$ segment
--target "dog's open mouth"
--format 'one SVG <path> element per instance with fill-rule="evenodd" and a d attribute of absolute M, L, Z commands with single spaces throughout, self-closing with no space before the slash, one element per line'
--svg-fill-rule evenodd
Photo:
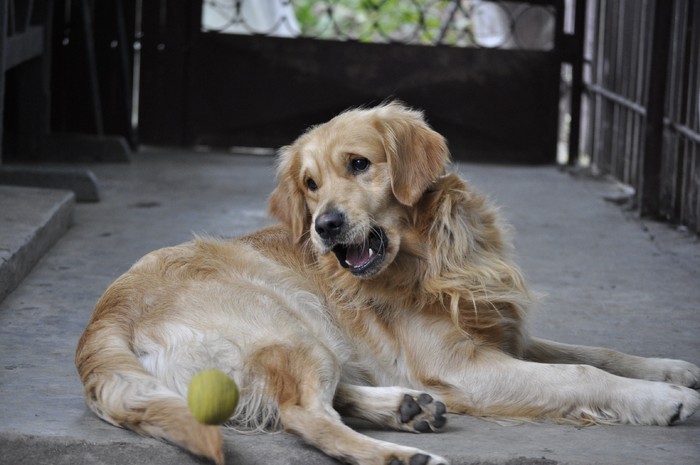
<path fill-rule="evenodd" d="M 372 273 L 377 270 L 384 258 L 388 243 L 388 239 L 384 231 L 380 228 L 373 228 L 363 242 L 354 244 L 339 244 L 334 246 L 332 250 L 343 267 L 348 268 L 350 272 L 356 275 L 367 275 Z"/>

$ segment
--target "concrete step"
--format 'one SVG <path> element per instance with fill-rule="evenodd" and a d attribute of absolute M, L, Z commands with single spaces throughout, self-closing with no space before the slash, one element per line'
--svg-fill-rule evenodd
<path fill-rule="evenodd" d="M 42 257 L 70 227 L 76 198 L 72 192 L 61 190 L 0 185 L 0 302 L 4 299 L 22 280 Z"/>

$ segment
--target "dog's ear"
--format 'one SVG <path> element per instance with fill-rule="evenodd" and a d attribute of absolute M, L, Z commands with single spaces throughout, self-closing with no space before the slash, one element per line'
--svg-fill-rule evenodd
<path fill-rule="evenodd" d="M 402 204 L 412 206 L 417 202 L 433 181 L 444 173 L 450 157 L 445 138 L 429 127 L 425 121 L 421 112 L 409 109 L 398 103 L 391 103 L 378 109 L 378 114 L 380 129 L 384 138 L 384 146 L 388 160 L 392 189 L 395 196 Z"/>
<path fill-rule="evenodd" d="M 269 197 L 268 202 L 268 209 L 270 214 L 289 227 L 293 235 L 295 242 L 300 242 L 303 236 L 310 225 L 310 215 L 301 190 L 297 182 L 297 178 L 300 167 L 296 149 L 293 145 L 281 149 L 278 160 L 277 171 L 278 184 Z"/>

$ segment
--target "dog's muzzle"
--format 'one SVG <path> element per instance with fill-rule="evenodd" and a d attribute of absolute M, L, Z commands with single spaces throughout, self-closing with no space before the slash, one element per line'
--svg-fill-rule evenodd
<path fill-rule="evenodd" d="M 316 232 L 323 242 L 336 256 L 341 266 L 348 269 L 353 275 L 366 277 L 372 275 L 380 269 L 385 257 L 388 244 L 388 239 L 383 229 L 379 227 L 371 227 L 366 236 L 358 239 L 357 234 L 353 234 L 347 222 L 344 214 L 336 209 L 332 209 L 320 215 L 316 218 L 314 226 Z"/>

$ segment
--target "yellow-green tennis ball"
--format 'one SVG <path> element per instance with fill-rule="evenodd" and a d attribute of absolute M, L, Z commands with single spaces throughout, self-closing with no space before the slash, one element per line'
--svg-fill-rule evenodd
<path fill-rule="evenodd" d="M 189 408 L 195 418 L 200 422 L 209 425 L 219 425 L 225 423 L 232 415 L 237 405 L 239 398 L 238 388 L 234 381 L 221 370 L 211 369 L 197 373 L 190 381 L 187 400 Z"/>

